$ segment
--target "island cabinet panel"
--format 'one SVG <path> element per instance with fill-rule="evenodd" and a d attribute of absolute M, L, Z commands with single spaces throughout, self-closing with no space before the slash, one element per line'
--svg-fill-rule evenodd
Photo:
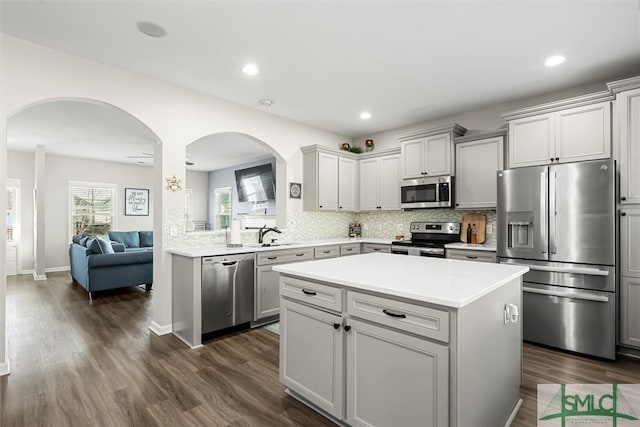
<path fill-rule="evenodd" d="M 280 294 L 290 298 L 304 303 L 314 305 L 326 309 L 341 312 L 343 308 L 343 293 L 342 289 L 313 282 L 297 279 L 285 276 L 280 281 Z"/>
<path fill-rule="evenodd" d="M 348 319 L 350 329 L 347 333 L 347 363 L 346 370 L 347 398 L 347 422 L 353 426 L 447 426 L 449 406 L 449 347 L 353 319 Z"/>
<path fill-rule="evenodd" d="M 449 342 L 449 312 L 422 306 L 356 292 L 347 291 L 347 313 L 352 316 L 364 319 L 444 342 Z"/>
<path fill-rule="evenodd" d="M 280 381 L 292 390 L 335 418 L 344 419 L 343 377 L 344 371 L 343 353 L 344 341 L 340 316 L 287 300 L 283 300 L 281 309 L 280 344 Z"/>

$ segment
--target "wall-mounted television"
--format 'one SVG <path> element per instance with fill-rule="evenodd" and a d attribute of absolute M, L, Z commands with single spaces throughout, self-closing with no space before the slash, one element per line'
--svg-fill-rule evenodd
<path fill-rule="evenodd" d="M 244 169 L 235 170 L 235 175 L 238 197 L 240 202 L 258 202 L 268 200 L 275 200 L 275 184 L 273 170 L 271 163 L 265 164 Z"/>

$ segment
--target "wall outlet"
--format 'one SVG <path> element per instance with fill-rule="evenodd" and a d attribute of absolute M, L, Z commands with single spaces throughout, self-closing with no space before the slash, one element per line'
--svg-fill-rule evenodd
<path fill-rule="evenodd" d="M 176 226 L 170 226 L 170 230 L 169 231 L 170 237 L 177 237 L 178 233 L 178 230 Z"/>
<path fill-rule="evenodd" d="M 404 230 L 404 225 L 402 224 L 396 224 L 396 231 L 401 232 Z"/>

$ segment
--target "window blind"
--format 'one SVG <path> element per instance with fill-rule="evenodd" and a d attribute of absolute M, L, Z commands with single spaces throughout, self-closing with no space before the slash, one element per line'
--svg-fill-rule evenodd
<path fill-rule="evenodd" d="M 111 227 L 115 213 L 114 208 L 115 190 L 112 188 L 105 188 L 73 185 L 71 188 L 71 218 L 73 230 L 73 234 L 89 234 L 93 235 L 98 234 L 102 235 L 109 231 Z"/>
<path fill-rule="evenodd" d="M 7 188 L 7 198 L 6 221 L 6 238 L 7 242 L 14 242 L 14 236 L 16 213 L 16 188 Z"/>

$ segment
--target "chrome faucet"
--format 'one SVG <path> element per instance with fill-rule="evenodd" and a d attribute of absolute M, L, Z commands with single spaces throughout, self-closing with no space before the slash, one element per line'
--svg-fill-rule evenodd
<path fill-rule="evenodd" d="M 276 227 L 270 228 L 272 227 L 268 228 L 267 229 L 266 224 L 264 226 L 259 228 L 258 235 L 258 242 L 259 244 L 263 244 L 263 239 L 265 234 L 271 231 L 281 234 L 283 232 Z"/>

